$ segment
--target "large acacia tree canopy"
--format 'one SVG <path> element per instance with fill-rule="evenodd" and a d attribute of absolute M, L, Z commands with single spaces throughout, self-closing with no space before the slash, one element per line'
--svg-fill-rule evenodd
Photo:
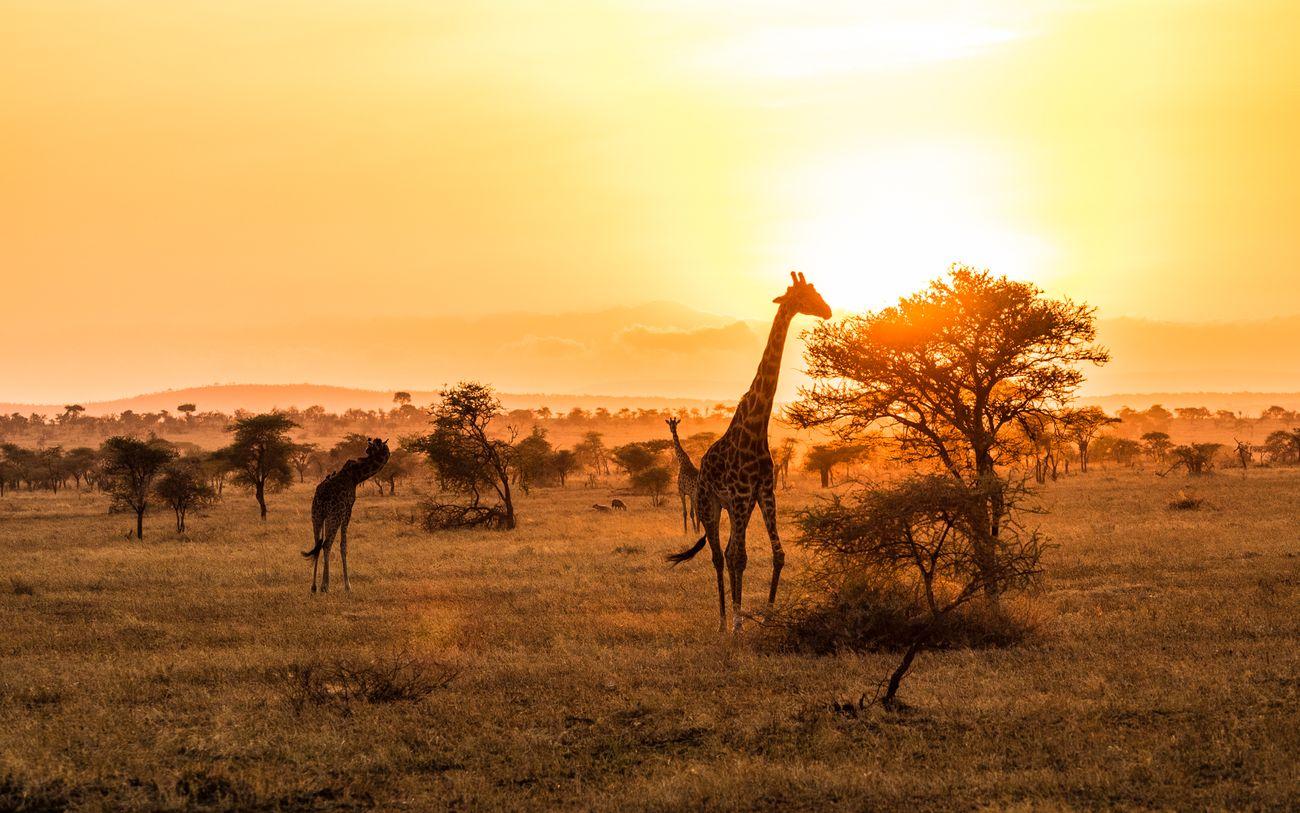
<path fill-rule="evenodd" d="M 1079 365 L 1108 361 L 1108 352 L 1095 344 L 1095 309 L 1064 299 L 1049 299 L 1036 286 L 956 265 L 946 277 L 888 309 L 819 324 L 808 336 L 805 360 L 814 383 L 801 391 L 801 399 L 787 409 L 787 417 L 800 427 L 827 426 L 849 440 L 880 426 L 894 429 L 913 457 L 936 459 L 952 473 L 992 471 L 998 455 L 1001 432 L 1023 415 L 1058 408 L 1066 403 L 1085 379 Z"/>

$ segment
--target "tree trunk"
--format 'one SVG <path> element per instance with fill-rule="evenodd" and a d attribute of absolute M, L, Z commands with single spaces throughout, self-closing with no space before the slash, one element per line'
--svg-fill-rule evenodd
<path fill-rule="evenodd" d="M 502 478 L 503 484 L 503 502 L 506 514 L 506 530 L 513 530 L 516 526 L 516 522 L 512 499 L 511 491 L 508 477 Z"/>
<path fill-rule="evenodd" d="M 145 511 L 144 507 L 136 509 L 137 522 L 136 531 L 137 539 L 143 540 L 143 519 Z"/>
<path fill-rule="evenodd" d="M 822 488 L 828 488 L 830 484 L 830 474 L 829 469 L 821 469 L 819 471 Z"/>
<path fill-rule="evenodd" d="M 911 644 L 899 665 L 890 677 L 886 692 L 881 701 L 883 707 L 890 710 L 896 709 L 900 705 L 896 698 L 897 691 L 902 680 L 909 670 L 915 657 L 923 646 L 923 642 L 919 640 Z"/>
<path fill-rule="evenodd" d="M 263 479 L 256 482 L 255 491 L 255 496 L 260 508 L 260 515 L 262 520 L 265 521 L 267 517 L 267 508 L 265 500 L 264 483 Z"/>

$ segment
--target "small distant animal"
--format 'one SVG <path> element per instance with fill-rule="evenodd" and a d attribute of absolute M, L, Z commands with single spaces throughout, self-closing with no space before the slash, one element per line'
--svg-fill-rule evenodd
<path fill-rule="evenodd" d="M 600 504 L 593 504 L 591 509 L 601 512 L 611 512 L 611 507 Z"/>
<path fill-rule="evenodd" d="M 311 592 L 317 592 L 317 572 L 322 552 L 324 556 L 323 577 L 320 592 L 329 592 L 329 558 L 336 531 L 340 538 L 340 553 L 345 591 L 350 590 L 347 562 L 347 535 L 358 485 L 378 473 L 388 461 L 390 453 L 386 440 L 375 438 L 369 441 L 364 457 L 347 461 L 338 471 L 327 475 L 317 487 L 313 499 L 311 512 L 314 546 L 311 550 L 302 552 L 303 557 L 313 559 L 313 578 Z"/>
<path fill-rule="evenodd" d="M 622 501 L 618 499 L 613 499 L 611 502 L 611 508 L 615 510 L 626 511 L 628 510 L 627 505 Z"/>

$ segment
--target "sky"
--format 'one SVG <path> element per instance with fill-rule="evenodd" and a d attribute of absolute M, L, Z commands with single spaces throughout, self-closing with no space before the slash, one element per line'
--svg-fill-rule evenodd
<path fill-rule="evenodd" d="M 7 307 L 0 323 L 0 399 L 98 398 L 222 380 L 363 382 L 400 372 L 303 362 L 303 355 L 234 345 L 279 323 L 336 336 L 362 321 L 377 364 L 394 354 L 438 355 L 437 347 L 392 347 L 385 320 L 598 311 L 668 301 L 728 320 L 767 320 L 790 268 L 802 269 L 838 312 L 883 306 L 960 262 L 991 269 L 1097 306 L 1102 317 L 1233 322 L 1299 314 L 1300 216 L 1300 9 L 1293 1 L 1129 0 L 1122 2 L 705 2 L 630 0 L 523 2 L 272 0 L 6 0 L 0 17 L 0 270 Z"/>

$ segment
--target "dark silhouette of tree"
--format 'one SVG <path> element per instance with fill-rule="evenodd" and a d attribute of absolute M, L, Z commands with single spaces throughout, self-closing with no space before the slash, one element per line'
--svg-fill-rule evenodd
<path fill-rule="evenodd" d="M 1296 414 L 1280 406 L 1275 405 L 1267 408 L 1261 414 L 1261 420 L 1287 421 L 1293 421 Z"/>
<path fill-rule="evenodd" d="M 209 503 L 216 498 L 216 493 L 207 481 L 199 459 L 195 458 L 182 458 L 173 461 L 166 466 L 154 487 L 154 491 L 160 499 L 174 511 L 176 520 L 176 531 L 182 534 L 186 529 L 186 516 L 190 510 Z"/>
<path fill-rule="evenodd" d="M 396 391 L 393 396 L 393 403 L 399 407 L 410 404 L 412 400 L 412 396 L 409 392 L 401 391 Z"/>
<path fill-rule="evenodd" d="M 1210 472 L 1213 468 L 1214 457 L 1223 446 L 1218 443 L 1194 443 L 1177 446 L 1170 450 L 1170 455 L 1174 460 L 1174 464 L 1166 473 L 1181 467 L 1185 469 L 1189 476 L 1201 476 Z"/>
<path fill-rule="evenodd" d="M 805 456 L 803 465 L 805 470 L 819 474 L 822 489 L 835 485 L 834 468 L 839 465 L 852 463 L 866 455 L 868 451 L 868 445 L 860 443 L 832 443 L 815 445 L 810 448 Z"/>
<path fill-rule="evenodd" d="M 1213 414 L 1205 407 L 1181 407 L 1174 410 L 1178 418 L 1183 420 L 1196 421 L 1209 419 Z"/>
<path fill-rule="evenodd" d="M 667 489 L 672 480 L 672 474 L 666 466 L 657 463 L 635 471 L 631 477 L 631 484 L 638 492 L 650 496 L 654 507 L 660 507 L 663 503 Z"/>
<path fill-rule="evenodd" d="M 197 406 L 193 403 L 186 402 L 177 406 L 177 411 L 183 413 L 188 421 L 192 419 L 194 414 L 197 410 Z"/>
<path fill-rule="evenodd" d="M 550 474 L 549 464 L 553 451 L 552 445 L 546 437 L 546 430 L 540 426 L 534 425 L 529 435 L 516 443 L 513 451 L 512 460 L 517 483 L 527 495 L 533 486 L 543 484 Z"/>
<path fill-rule="evenodd" d="M 1132 466 L 1142 451 L 1142 446 L 1137 441 L 1126 438 L 1113 438 L 1109 448 L 1109 455 L 1117 464 L 1125 466 Z M 1109 439 L 1104 437 L 1097 442 Z"/>
<path fill-rule="evenodd" d="M 671 445 L 669 441 L 654 440 L 630 443 L 614 448 L 611 453 L 612 460 L 630 476 L 634 476 L 639 472 L 652 466 L 659 462 L 662 452 Z"/>
<path fill-rule="evenodd" d="M 1148 454 L 1155 463 L 1163 463 L 1173 445 L 1170 437 L 1167 433 L 1160 431 L 1151 431 L 1142 435 L 1141 439 Z"/>
<path fill-rule="evenodd" d="M 1078 451 L 1080 472 L 1086 473 L 1088 469 L 1089 455 L 1089 448 L 1092 442 L 1105 427 L 1120 422 L 1118 418 L 1108 417 L 1100 407 L 1091 406 L 1079 408 L 1068 408 L 1058 411 L 1055 417 L 1063 432 L 1075 445 Z"/>
<path fill-rule="evenodd" d="M 236 483 L 253 489 L 263 521 L 267 517 L 266 493 L 284 488 L 292 482 L 293 463 L 291 459 L 296 445 L 289 437 L 288 432 L 299 425 L 281 413 L 268 413 L 238 419 L 226 430 L 234 433 L 233 442 L 222 451 L 233 474 L 232 480 Z"/>
<path fill-rule="evenodd" d="M 1108 352 L 1095 345 L 1095 310 L 1067 299 L 1047 299 L 1036 286 L 955 265 L 948 276 L 885 310 L 819 324 L 809 333 L 805 357 L 813 383 L 786 412 L 797 427 L 829 427 L 845 440 L 859 440 L 882 425 L 897 434 L 900 457 L 911 462 L 932 462 L 956 480 L 972 484 L 996 475 L 1000 466 L 1020 456 L 1013 429 L 1023 415 L 1048 412 L 1066 405 L 1084 380 L 1081 364 L 1107 362 Z M 992 598 L 1001 509 L 995 492 L 990 491 L 976 548 L 990 570 L 982 581 Z"/>
<path fill-rule="evenodd" d="M 583 435 L 583 440 L 574 447 L 574 451 L 584 465 L 590 467 L 595 474 L 609 474 L 609 466 L 608 451 L 604 445 L 602 433 L 595 431 L 588 431 Z"/>
<path fill-rule="evenodd" d="M 289 453 L 289 461 L 298 474 L 300 483 L 305 482 L 305 472 L 312 464 L 319 449 L 318 445 L 314 443 L 295 443 Z"/>
<path fill-rule="evenodd" d="M 580 468 L 579 456 L 572 450 L 560 449 L 554 451 L 548 461 L 548 470 L 552 472 L 562 487 L 566 486 L 568 477 Z"/>
<path fill-rule="evenodd" d="M 431 506 L 439 517 L 450 517 L 458 523 L 483 521 L 498 525 L 495 511 L 500 511 L 500 527 L 509 530 L 515 528 L 516 520 L 511 491 L 511 465 L 515 432 L 507 427 L 507 438 L 494 437 L 490 430 L 494 420 L 502 416 L 501 404 L 492 388 L 476 382 L 464 382 L 441 392 L 439 401 L 432 411 L 433 432 L 426 436 L 408 439 L 406 449 L 426 455 L 435 468 L 442 488 L 469 496 L 471 512 L 448 512 L 445 504 Z M 483 489 L 493 489 L 501 504 L 487 511 L 479 511 Z"/>
<path fill-rule="evenodd" d="M 143 539 L 143 520 L 154 481 L 166 465 L 175 458 L 175 452 L 164 442 L 156 440 L 145 441 L 125 436 L 117 436 L 106 439 L 100 450 L 108 490 L 115 502 L 133 511 L 136 516 L 136 537 Z"/>
<path fill-rule="evenodd" d="M 64 457 L 64 466 L 68 474 L 73 477 L 77 488 L 81 488 L 83 480 L 88 480 L 88 475 L 99 462 L 99 455 L 97 451 L 89 447 L 77 447 L 68 451 Z"/>

